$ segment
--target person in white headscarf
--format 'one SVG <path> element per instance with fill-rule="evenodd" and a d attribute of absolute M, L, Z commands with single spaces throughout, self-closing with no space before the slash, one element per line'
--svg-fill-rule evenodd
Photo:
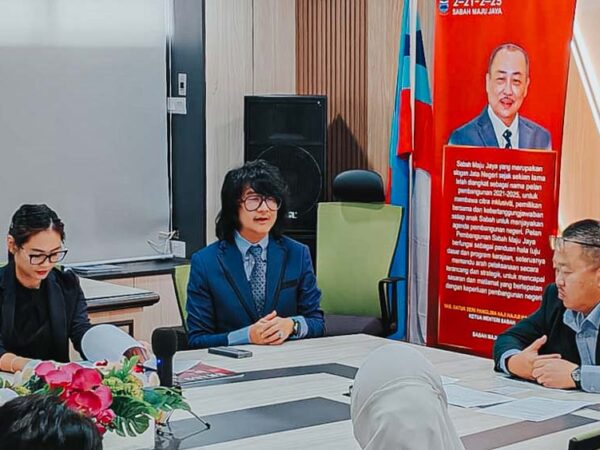
<path fill-rule="evenodd" d="M 351 396 L 351 413 L 354 435 L 363 450 L 465 450 L 449 417 L 447 400 L 440 377 L 430 362 L 416 350 L 405 344 L 391 344 L 378 348 L 370 354 L 357 372 Z"/>

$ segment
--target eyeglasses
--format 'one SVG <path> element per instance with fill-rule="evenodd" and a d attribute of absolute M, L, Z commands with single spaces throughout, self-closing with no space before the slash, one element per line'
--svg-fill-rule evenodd
<path fill-rule="evenodd" d="M 252 212 L 258 210 L 264 202 L 269 210 L 274 211 L 279 210 L 281 206 L 281 199 L 271 196 L 266 196 L 253 194 L 248 196 L 240 201 L 248 212 Z"/>
<path fill-rule="evenodd" d="M 549 236 L 549 243 L 552 250 L 562 250 L 565 242 L 569 242 L 585 246 L 600 248 L 600 245 L 592 243 L 589 243 L 562 237 L 556 236 Z"/>
<path fill-rule="evenodd" d="M 48 259 L 52 263 L 58 263 L 64 259 L 69 249 L 62 249 L 62 250 L 54 252 L 47 254 L 29 254 L 29 260 L 31 265 L 43 265 Z"/>

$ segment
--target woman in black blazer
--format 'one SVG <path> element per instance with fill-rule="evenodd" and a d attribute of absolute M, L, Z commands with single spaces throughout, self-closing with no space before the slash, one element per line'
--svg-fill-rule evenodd
<path fill-rule="evenodd" d="M 73 272 L 59 270 L 54 266 L 66 256 L 67 250 L 63 245 L 65 235 L 63 223 L 54 211 L 45 205 L 22 205 L 13 216 L 7 238 L 9 263 L 0 270 L 0 371 L 12 372 L 20 370 L 28 364 L 36 364 L 31 360 L 54 360 L 60 362 L 69 362 L 69 339 L 73 344 L 76 350 L 81 353 L 81 342 L 83 335 L 92 327 L 88 318 L 86 302 L 77 277 Z M 136 347 L 131 354 L 141 354 Z"/>
<path fill-rule="evenodd" d="M 86 303 L 77 278 L 72 272 L 63 272 L 55 268 L 55 264 L 63 260 L 67 252 L 63 245 L 65 235 L 63 223 L 54 211 L 45 205 L 22 205 L 13 215 L 7 238 L 9 264 L 0 270 L 0 370 L 14 372 L 21 369 L 32 359 L 50 360 L 69 362 L 68 339 L 72 341 L 76 349 L 81 353 L 81 340 L 84 334 L 91 326 L 88 318 Z"/>

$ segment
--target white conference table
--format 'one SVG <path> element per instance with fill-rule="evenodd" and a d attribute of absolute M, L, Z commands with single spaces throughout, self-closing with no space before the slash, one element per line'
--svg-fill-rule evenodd
<path fill-rule="evenodd" d="M 199 359 L 208 364 L 247 374 L 243 377 L 221 384 L 201 386 L 185 389 L 184 393 L 195 413 L 209 420 L 213 428 L 181 443 L 179 449 L 205 448 L 210 450 L 231 449 L 359 449 L 354 439 L 348 410 L 349 398 L 343 395 L 351 384 L 352 368 L 358 368 L 371 350 L 394 341 L 363 335 L 355 335 L 286 342 L 283 346 L 243 346 L 253 352 L 253 358 L 233 359 L 210 354 L 205 349 L 178 353 L 176 359 Z M 551 421 L 536 423 L 483 414 L 474 409 L 449 406 L 450 415 L 467 450 L 496 448 L 513 449 L 566 450 L 570 437 L 583 432 L 600 428 L 600 410 L 584 409 Z M 531 389 L 514 397 L 521 398 L 535 395 L 548 398 L 600 402 L 600 395 L 552 390 L 504 378 L 494 373 L 492 360 L 431 348 L 414 346 L 433 363 L 441 375 L 458 378 L 457 384 L 483 390 L 510 385 Z M 329 420 L 319 424 L 321 409 L 328 410 Z M 258 429 L 265 423 L 275 432 Z M 304 366 L 310 366 L 307 374 L 302 374 Z M 313 365 L 326 364 L 322 371 Z M 346 376 L 331 373 L 337 371 Z"/>

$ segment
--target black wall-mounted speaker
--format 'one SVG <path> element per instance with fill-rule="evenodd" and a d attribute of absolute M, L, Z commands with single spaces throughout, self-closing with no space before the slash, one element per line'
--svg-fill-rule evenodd
<path fill-rule="evenodd" d="M 316 229 L 317 202 L 324 200 L 326 161 L 327 100 L 324 96 L 286 95 L 267 95 L 263 96 L 246 96 L 244 114 L 244 161 L 262 159 L 278 167 L 289 187 L 290 195 L 288 230 L 293 232 L 314 233 Z"/>

